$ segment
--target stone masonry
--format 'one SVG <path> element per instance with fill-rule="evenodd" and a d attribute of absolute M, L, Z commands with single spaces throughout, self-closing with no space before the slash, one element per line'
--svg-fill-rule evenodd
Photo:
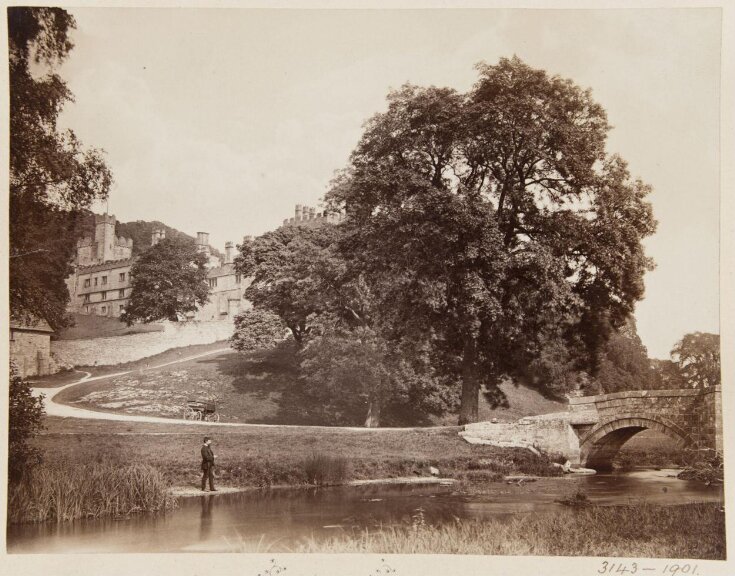
<path fill-rule="evenodd" d="M 628 391 L 596 396 L 569 398 L 568 411 L 523 419 L 511 424 L 497 424 L 485 422 L 467 425 L 461 434 L 468 442 L 505 446 L 526 446 L 549 453 L 563 454 L 573 463 L 601 470 L 609 468 L 618 451 L 632 436 L 646 429 L 656 430 L 669 436 L 682 448 L 712 449 L 721 452 L 723 439 L 721 404 L 721 386 L 702 389 Z"/>
<path fill-rule="evenodd" d="M 164 323 L 165 328 L 164 332 L 154 332 L 102 338 L 55 341 L 51 343 L 51 352 L 59 365 L 70 367 L 74 366 L 113 365 L 133 361 L 152 356 L 173 348 L 212 343 L 225 340 L 231 336 L 234 330 L 233 323 L 220 321 L 206 322 L 191 321 L 176 323 Z"/>

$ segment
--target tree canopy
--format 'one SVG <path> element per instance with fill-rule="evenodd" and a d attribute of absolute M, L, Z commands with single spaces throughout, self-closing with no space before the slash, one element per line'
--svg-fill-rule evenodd
<path fill-rule="evenodd" d="M 432 369 L 427 350 L 420 339 L 413 338 L 410 325 L 398 326 L 394 308 L 377 306 L 378 300 L 372 290 L 388 291 L 375 282 L 366 282 L 362 271 L 343 258 L 338 246 L 344 228 L 326 223 L 320 226 L 289 226 L 270 232 L 242 245 L 236 263 L 237 271 L 254 278 L 245 294 L 257 310 L 277 315 L 289 329 L 300 346 L 298 357 L 302 370 L 301 385 L 307 393 L 320 399 L 335 422 L 357 424 L 360 411 L 367 426 L 377 426 L 386 414 L 390 417 L 398 411 L 411 412 L 410 418 L 419 422 L 427 413 L 439 413 L 451 406 L 453 399 L 450 388 Z M 232 342 L 252 341 L 251 319 L 246 312 L 242 317 L 243 329 L 237 328 Z"/>
<path fill-rule="evenodd" d="M 318 272 L 318 262 L 329 257 L 329 249 L 333 241 L 333 229 L 329 227 L 308 228 L 300 227 L 282 227 L 239 245 L 239 254 L 234 261 L 238 273 L 253 278 L 244 295 L 256 309 L 268 310 L 282 319 L 297 342 L 301 343 L 311 330 L 309 317 L 324 311 L 324 294 Z"/>
<path fill-rule="evenodd" d="M 130 325 L 135 322 L 148 323 L 162 320 L 179 321 L 209 301 L 209 287 L 207 281 L 207 259 L 204 253 L 198 252 L 193 241 L 177 238 L 173 239 L 165 238 L 140 255 L 131 268 L 131 298 L 120 319 Z"/>
<path fill-rule="evenodd" d="M 599 393 L 608 393 L 626 390 L 643 390 L 659 387 L 654 368 L 653 368 L 646 349 L 637 333 L 634 321 L 631 317 L 621 329 L 613 332 L 605 345 L 596 379 Z"/>
<path fill-rule="evenodd" d="M 650 205 L 644 201 L 650 187 L 631 178 L 623 160 L 604 151 L 609 125 L 603 108 L 571 81 L 531 68 L 515 57 L 479 67 L 479 79 L 468 95 L 446 88 L 406 86 L 388 96 L 388 110 L 371 118 L 347 168 L 326 196 L 330 209 L 345 210 L 344 235 L 339 244 L 343 259 L 361 270 L 383 313 L 428 336 L 437 352 L 439 370 L 461 374 L 463 392 L 460 423 L 476 420 L 479 386 L 493 392 L 504 377 L 523 378 L 530 372 L 544 376 L 544 361 L 553 349 L 554 362 L 597 373 L 603 348 L 611 332 L 622 326 L 643 294 L 643 275 L 651 266 L 640 241 L 656 229 Z M 560 383 L 539 381 L 539 385 L 552 388 Z"/>
<path fill-rule="evenodd" d="M 720 349 L 720 338 L 718 334 L 696 332 L 685 335 L 672 349 L 671 356 L 678 369 L 680 375 L 690 386 L 704 388 L 720 384 L 721 380 Z"/>
<path fill-rule="evenodd" d="M 258 350 L 265 350 L 275 347 L 277 343 L 283 339 L 287 329 L 282 320 L 276 315 L 266 310 L 256 309 L 250 309 L 242 312 L 234 318 L 235 330 L 230 342 L 233 349 L 242 352 L 248 352 Z"/>
<path fill-rule="evenodd" d="M 73 100 L 73 96 L 54 68 L 66 59 L 73 46 L 69 35 L 75 24 L 73 17 L 61 8 L 25 7 L 8 7 L 10 113 L 10 178 L 9 211 L 10 233 L 10 306 L 14 317 L 23 320 L 38 317 L 46 319 L 54 329 L 68 324 L 65 310 L 69 297 L 64 280 L 69 274 L 80 210 L 89 206 L 93 200 L 106 197 L 112 182 L 112 176 L 100 150 L 84 148 L 72 130 L 60 131 L 57 127 L 57 119 L 65 104 Z"/>

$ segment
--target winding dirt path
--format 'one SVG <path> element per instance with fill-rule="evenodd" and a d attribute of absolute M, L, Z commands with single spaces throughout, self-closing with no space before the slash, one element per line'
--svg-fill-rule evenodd
<path fill-rule="evenodd" d="M 191 425 L 223 427 L 278 428 L 342 430 L 369 432 L 374 432 L 402 430 L 413 430 L 417 427 L 375 428 L 353 427 L 317 426 L 278 424 L 258 424 L 196 421 L 172 418 L 139 415 L 119 414 L 69 406 L 55 401 L 55 397 L 63 391 L 84 383 L 103 380 L 137 372 L 152 370 L 188 361 L 215 354 L 231 351 L 231 348 L 222 348 L 143 368 L 96 376 L 92 376 L 90 372 L 77 371 L 85 375 L 78 380 L 59 387 L 32 387 L 32 394 L 37 397 L 44 394 L 43 401 L 46 415 L 67 418 L 74 418 L 113 421 Z M 419 428 L 423 430 L 430 428 L 445 428 L 445 426 Z"/>
<path fill-rule="evenodd" d="M 244 424 L 234 423 L 217 423 L 158 417 L 139 415 L 119 414 L 97 411 L 84 408 L 79 408 L 56 402 L 55 397 L 63 391 L 80 384 L 113 378 L 132 373 L 156 369 L 183 362 L 193 360 L 210 355 L 227 352 L 230 348 L 222 348 L 178 359 L 149 367 L 96 376 L 92 376 L 89 372 L 77 371 L 84 375 L 80 379 L 62 386 L 53 388 L 33 387 L 32 392 L 34 396 L 44 395 L 44 408 L 48 416 L 69 417 L 88 419 L 134 422 L 218 426 L 241 426 Z"/>

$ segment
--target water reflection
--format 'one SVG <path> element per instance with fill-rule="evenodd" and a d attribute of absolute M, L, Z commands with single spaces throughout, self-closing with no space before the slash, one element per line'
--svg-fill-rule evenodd
<path fill-rule="evenodd" d="M 500 483 L 488 484 L 488 494 L 475 496 L 458 494 L 451 487 L 431 485 L 340 487 L 321 489 L 277 490 L 201 496 L 181 499 L 179 508 L 167 515 L 116 520 L 101 520 L 54 524 L 11 526 L 8 532 L 8 551 L 42 553 L 220 551 L 242 550 L 262 552 L 295 550 L 305 538 L 328 536 L 340 531 L 410 522 L 417 509 L 421 508 L 424 521 L 433 524 L 451 522 L 456 518 L 501 519 L 520 514 L 560 509 L 556 499 L 581 487 L 593 503 L 601 504 L 623 504 L 641 501 L 660 504 L 678 504 L 695 501 L 722 501 L 722 488 L 678 480 L 674 477 L 675 471 L 648 471 L 601 475 L 574 479 L 550 479 L 518 487 Z"/>
<path fill-rule="evenodd" d="M 209 540 L 212 530 L 212 510 L 215 503 L 213 495 L 200 496 L 201 503 L 200 528 L 199 535 L 199 540 L 204 541 Z"/>

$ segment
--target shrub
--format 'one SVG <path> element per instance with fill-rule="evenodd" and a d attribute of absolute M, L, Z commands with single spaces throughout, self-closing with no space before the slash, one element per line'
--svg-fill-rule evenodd
<path fill-rule="evenodd" d="M 266 310 L 256 309 L 249 309 L 237 315 L 234 320 L 236 330 L 230 339 L 231 348 L 241 352 L 249 352 L 257 350 L 271 350 L 286 336 L 288 329 L 279 316 Z"/>
<path fill-rule="evenodd" d="M 591 505 L 591 502 L 588 497 L 586 493 L 579 487 L 575 492 L 564 497 L 560 499 L 555 500 L 555 502 L 568 506 L 579 508 L 584 507 Z"/>
<path fill-rule="evenodd" d="M 685 453 L 686 467 L 678 474 L 678 478 L 685 480 L 693 480 L 703 482 L 707 484 L 723 482 L 724 478 L 723 460 L 720 454 L 713 450 L 692 450 Z"/>
<path fill-rule="evenodd" d="M 43 429 L 42 420 L 44 413 L 42 396 L 37 398 L 32 396 L 31 391 L 27 383 L 20 377 L 14 364 L 10 363 L 9 402 L 8 471 L 10 483 L 15 483 L 31 472 L 34 467 L 41 462 L 41 455 L 39 450 L 28 445 L 28 440 L 34 436 Z"/>
<path fill-rule="evenodd" d="M 337 484 L 342 482 L 348 477 L 348 470 L 347 461 L 343 458 L 331 456 L 319 453 L 313 453 L 301 462 L 301 467 L 305 473 L 308 482 L 312 484 L 319 485 Z"/>

